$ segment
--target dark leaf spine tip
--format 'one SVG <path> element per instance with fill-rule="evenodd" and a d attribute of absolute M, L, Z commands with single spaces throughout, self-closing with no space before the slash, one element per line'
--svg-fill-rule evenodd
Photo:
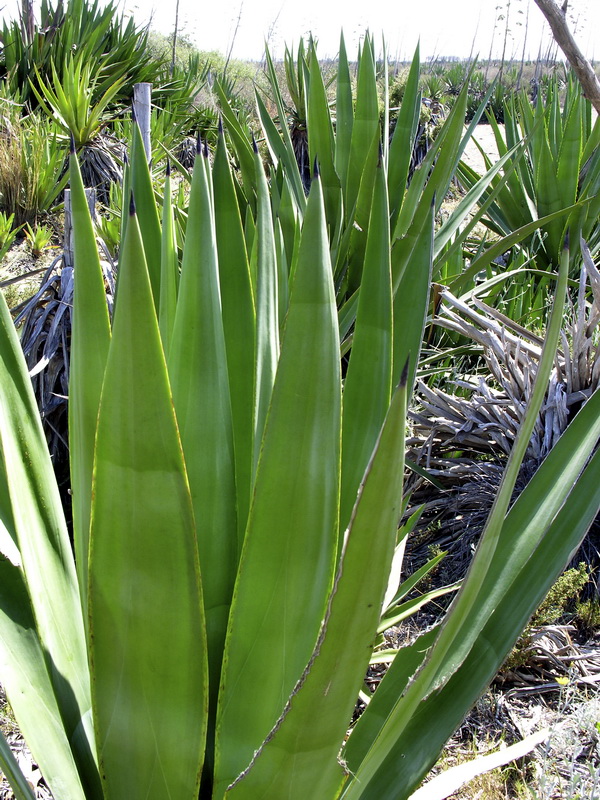
<path fill-rule="evenodd" d="M 571 229 L 567 228 L 565 234 L 563 246 L 564 251 L 565 250 L 569 250 L 570 246 L 570 230 Z"/>
<path fill-rule="evenodd" d="M 74 136 L 72 132 L 70 132 L 70 154 L 74 155 L 76 151 L 75 142 Z"/>
<path fill-rule="evenodd" d="M 255 153 L 258 154 L 258 146 L 255 138 L 253 134 L 252 137 L 252 146 Z"/>
<path fill-rule="evenodd" d="M 218 131 L 219 135 L 223 135 L 224 130 L 223 125 L 223 121 L 221 116 L 219 114 L 218 125 Z"/>
<path fill-rule="evenodd" d="M 401 374 L 399 384 L 399 388 L 406 388 L 408 380 L 409 367 L 410 359 L 410 354 L 407 358 Z"/>
<path fill-rule="evenodd" d="M 124 154 L 124 164 L 127 165 L 129 164 L 129 160 L 126 151 Z"/>
<path fill-rule="evenodd" d="M 436 192 L 434 191 L 431 203 L 431 208 L 435 208 L 436 204 Z"/>
<path fill-rule="evenodd" d="M 196 153 L 199 154 L 202 152 L 202 142 L 200 133 L 198 133 L 196 139 Z"/>
<path fill-rule="evenodd" d="M 131 114 L 132 112 L 132 121 L 135 123 L 137 120 L 135 109 L 135 107 L 136 106 L 132 105 Z"/>
<path fill-rule="evenodd" d="M 209 150 L 207 140 L 205 140 L 204 143 L 203 149 L 203 153 L 204 157 L 208 159 L 209 155 Z"/>
<path fill-rule="evenodd" d="M 316 179 L 320 177 L 320 170 L 318 160 L 316 156 L 315 157 L 313 168 L 313 177 Z"/>
<path fill-rule="evenodd" d="M 171 168 L 170 159 L 167 158 L 166 169 L 166 175 L 168 178 L 171 174 Z"/>
<path fill-rule="evenodd" d="M 129 208 L 129 212 L 130 216 L 134 216 L 136 213 L 136 208 L 134 198 L 133 190 L 131 190 L 130 195 Z"/>

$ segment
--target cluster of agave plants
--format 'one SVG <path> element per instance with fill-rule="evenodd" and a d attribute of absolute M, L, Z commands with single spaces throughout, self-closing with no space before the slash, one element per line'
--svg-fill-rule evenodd
<path fill-rule="evenodd" d="M 381 115 L 374 41 L 364 38 L 354 82 L 342 38 L 332 107 L 314 45 L 300 55 L 298 66 L 306 121 L 309 179 L 300 168 L 274 63 L 266 57 L 273 110 L 257 91 L 257 114 L 270 168 L 220 82 L 214 84 L 223 120 L 214 153 L 199 139 L 193 170 L 174 194 L 170 170 L 157 188 L 135 123 L 123 172 L 116 294 L 112 315 L 73 133 L 69 167 L 75 254 L 69 384 L 69 437 L 72 532 L 68 526 L 21 344 L 4 300 L 0 306 L 0 680 L 21 730 L 56 800 L 174 798 L 399 800 L 410 797 L 435 763 L 445 742 L 494 676 L 525 625 L 585 535 L 600 507 L 600 393 L 591 394 L 514 503 L 512 492 L 554 369 L 571 279 L 580 266 L 580 239 L 597 258 L 600 168 L 599 129 L 574 83 L 564 104 L 538 105 L 525 141 L 509 127 L 499 161 L 480 177 L 459 163 L 485 105 L 485 97 L 466 132 L 467 87 L 460 92 L 420 168 L 410 168 L 420 118 L 419 53 L 414 56 L 392 137 L 387 106 Z M 469 572 L 440 623 L 387 655 L 387 672 L 357 721 L 351 722 L 366 672 L 384 631 L 412 614 L 415 578 L 402 570 L 403 552 L 418 515 L 406 519 L 405 448 L 407 413 L 420 367 L 420 353 L 442 283 L 463 298 L 477 290 L 512 311 L 526 291 L 530 309 L 551 305 L 531 396 Z M 0 737 L 0 766 L 19 800 L 35 797 L 4 738 Z M 457 174 L 466 190 L 453 212 L 436 225 L 445 196 Z M 484 223 L 495 238 L 473 245 L 474 226 Z M 554 203 L 546 193 L 553 180 L 569 186 Z M 495 263 L 506 252 L 516 253 L 508 266 Z"/>

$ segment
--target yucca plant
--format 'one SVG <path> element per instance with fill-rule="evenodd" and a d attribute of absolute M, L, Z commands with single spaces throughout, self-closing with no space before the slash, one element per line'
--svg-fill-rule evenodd
<path fill-rule="evenodd" d="M 42 253 L 42 252 L 50 243 L 54 235 L 54 231 L 50 227 L 43 225 L 36 225 L 34 229 L 26 222 L 25 231 L 25 235 L 30 245 L 32 254 L 37 259 Z"/>
<path fill-rule="evenodd" d="M 14 213 L 8 215 L 4 212 L 0 212 L 0 261 L 2 260 L 10 248 L 16 237 L 21 227 L 21 226 L 14 226 Z"/>
<path fill-rule="evenodd" d="M 45 119 L 34 113 L 20 119 L 18 109 L 13 109 L 0 153 L 0 206 L 5 213 L 14 214 L 15 223 L 20 226 L 26 222 L 35 223 L 39 215 L 50 210 L 56 203 L 68 180 L 64 172 L 64 167 L 67 150 L 53 121 Z"/>
<path fill-rule="evenodd" d="M 124 83 L 124 77 L 117 80 L 94 102 L 94 87 L 97 81 L 90 64 L 85 61 L 81 54 L 69 57 L 63 69 L 63 75 L 59 76 L 55 63 L 51 62 L 52 85 L 40 81 L 40 91 L 31 84 L 41 106 L 48 115 L 54 117 L 66 131 L 73 136 L 77 147 L 87 144 L 101 131 L 106 122 L 106 112 L 111 102 Z"/>
<path fill-rule="evenodd" d="M 24 734 L 54 794 L 61 800 L 92 798 L 245 798 L 406 799 L 427 773 L 444 742 L 489 680 L 599 509 L 598 453 L 587 463 L 600 435 L 600 394 L 592 395 L 510 512 L 507 508 L 557 348 L 568 266 L 566 249 L 536 387 L 472 569 L 443 624 L 396 653 L 378 690 L 348 737 L 352 713 L 378 632 L 392 623 L 405 592 L 392 565 L 404 546 L 400 529 L 407 397 L 428 305 L 433 254 L 433 198 L 390 209 L 388 185 L 405 187 L 378 152 L 378 125 L 363 125 L 362 112 L 345 118 L 352 123 L 343 180 L 350 208 L 365 206 L 364 241 L 352 257 L 357 276 L 351 346 L 343 386 L 340 365 L 340 330 L 347 330 L 348 308 L 338 311 L 331 253 L 340 250 L 341 207 L 329 150 L 313 150 L 322 172 L 315 171 L 307 199 L 282 172 L 269 189 L 258 152 L 242 150 L 248 197 L 236 188 L 222 136 L 212 167 L 202 148 L 194 167 L 181 271 L 175 257 L 173 215 L 167 181 L 161 224 L 139 131 L 134 130 L 115 310 L 111 324 L 93 230 L 76 158 L 71 155 L 71 185 L 75 238 L 75 279 L 69 401 L 74 557 L 21 349 L 6 308 L 0 302 L 0 678 Z M 20 799 L 33 797 L 4 739 L 0 738 L 0 763 Z M 462 120 L 437 156 L 437 176 L 452 170 L 462 138 Z M 308 123 L 324 109 L 316 67 L 312 65 Z M 390 223 L 403 242 L 402 261 L 396 261 Z M 359 157 L 368 163 L 370 192 L 358 166 Z M 371 58 L 363 50 L 362 69 L 370 76 Z M 326 117 L 316 135 L 330 134 Z"/>
<path fill-rule="evenodd" d="M 126 22 L 113 2 L 102 5 L 96 0 L 56 0 L 42 0 L 39 11 L 39 21 L 22 13 L 19 18 L 4 22 L 0 32 L 0 71 L 13 95 L 19 94 L 21 101 L 26 102 L 30 111 L 37 105 L 37 97 L 30 88 L 32 80 L 39 91 L 44 84 L 52 80 L 52 62 L 63 79 L 62 69 L 74 52 L 81 54 L 82 59 L 99 77 L 96 87 L 97 95 L 93 98 L 95 102 L 119 79 L 126 75 L 128 83 L 122 88 L 121 99 L 131 98 L 134 83 L 155 80 L 161 69 L 160 59 L 153 59 L 147 51 L 148 28 L 139 28 L 131 16 Z"/>
<path fill-rule="evenodd" d="M 32 83 L 32 88 L 39 102 L 41 109 L 63 129 L 65 139 L 69 136 L 73 137 L 77 148 L 81 151 L 82 169 L 86 186 L 97 188 L 102 199 L 108 199 L 110 182 L 120 182 L 122 175 L 120 160 L 123 155 L 123 147 L 115 138 L 103 133 L 111 118 L 111 104 L 125 83 L 125 77 L 118 78 L 97 99 L 95 88 L 100 76 L 93 73 L 93 65 L 85 61 L 85 52 L 79 52 L 75 56 L 70 55 L 63 67 L 61 77 L 52 61 L 52 84 L 39 81 L 39 91 Z"/>

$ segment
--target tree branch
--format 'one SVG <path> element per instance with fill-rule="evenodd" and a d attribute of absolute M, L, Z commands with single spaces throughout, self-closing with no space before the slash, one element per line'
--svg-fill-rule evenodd
<path fill-rule="evenodd" d="M 584 94 L 590 101 L 599 115 L 600 113 L 600 83 L 590 62 L 582 53 L 574 39 L 567 25 L 566 18 L 567 2 L 560 8 L 554 0 L 534 0 L 544 15 L 550 26 L 555 40 L 562 50 L 581 83 Z"/>

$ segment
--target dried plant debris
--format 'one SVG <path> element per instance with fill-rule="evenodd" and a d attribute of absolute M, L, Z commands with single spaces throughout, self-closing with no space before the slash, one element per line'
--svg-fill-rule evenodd
<path fill-rule="evenodd" d="M 467 565 L 486 518 L 530 397 L 543 346 L 543 339 L 475 297 L 466 302 L 445 289 L 440 292 L 441 302 L 436 324 L 470 339 L 477 347 L 485 362 L 486 374 L 466 375 L 445 384 L 445 388 L 427 385 L 421 379 L 416 384 L 416 407 L 410 412 L 411 428 L 408 457 L 424 469 L 444 487 L 444 491 L 431 492 L 431 484 L 421 475 L 414 474 L 408 479 L 411 498 L 409 513 L 424 505 L 420 532 L 408 548 L 414 564 L 424 563 L 432 546 L 444 550 L 450 548 L 449 559 L 458 561 L 453 568 L 445 567 L 447 581 L 456 580 Z M 574 414 L 600 383 L 600 274 L 586 245 L 582 243 L 583 263 L 577 296 L 565 318 L 562 341 L 541 410 L 524 459 L 515 495 L 521 491 L 564 431 Z"/>

